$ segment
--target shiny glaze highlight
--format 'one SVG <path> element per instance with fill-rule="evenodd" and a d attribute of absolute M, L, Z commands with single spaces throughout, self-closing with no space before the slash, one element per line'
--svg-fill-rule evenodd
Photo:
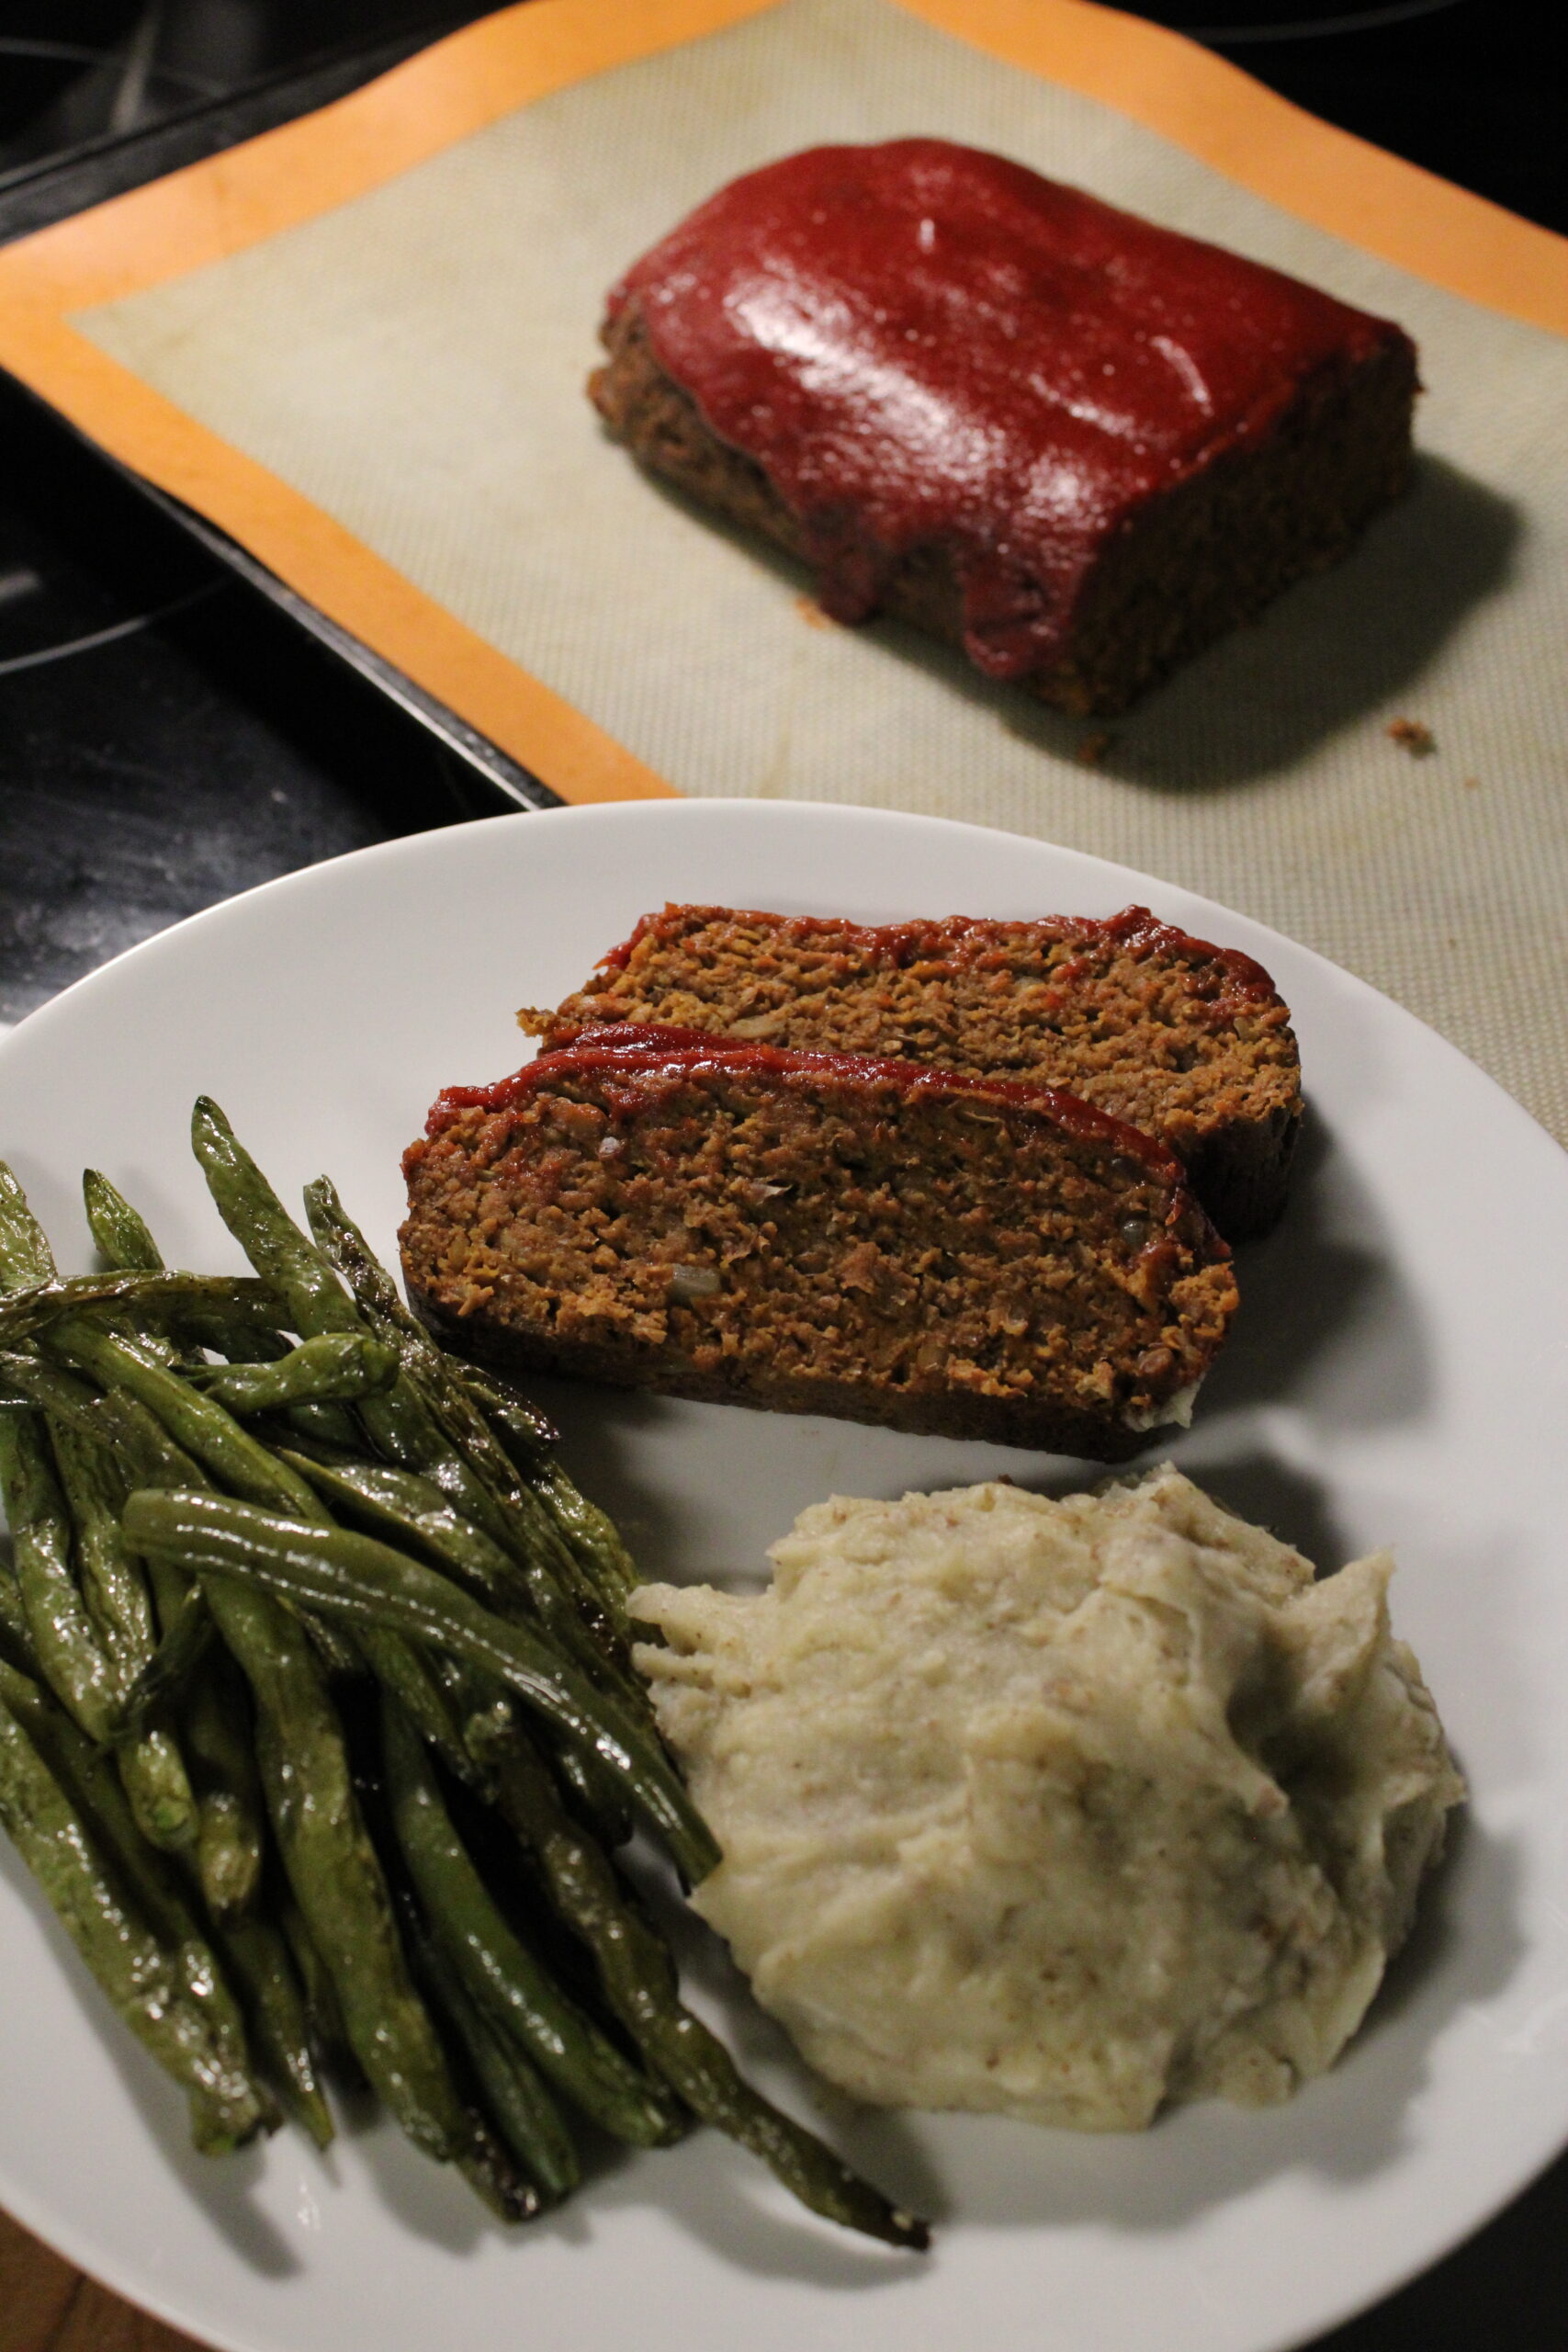
<path fill-rule="evenodd" d="M 987 675 L 1013 679 L 1047 666 L 1066 644 L 1082 588 L 1100 550 L 1145 505 L 1235 447 L 1262 443 L 1313 378 L 1330 382 L 1404 334 L 1271 269 L 1130 215 L 1002 158 L 929 138 L 814 149 L 742 176 L 697 209 L 629 271 L 609 298 L 612 318 L 635 300 L 660 368 L 694 400 L 711 431 L 756 462 L 804 527 L 828 612 L 847 622 L 869 616 L 891 563 L 920 545 L 938 544 L 953 555 L 963 591 L 965 651 Z"/>

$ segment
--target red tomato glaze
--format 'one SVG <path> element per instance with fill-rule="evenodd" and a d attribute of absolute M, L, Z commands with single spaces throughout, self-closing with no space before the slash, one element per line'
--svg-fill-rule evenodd
<path fill-rule="evenodd" d="M 713 433 L 756 461 L 807 530 L 827 611 L 848 622 L 869 616 L 889 562 L 921 542 L 943 542 L 958 560 L 969 658 L 988 675 L 1011 679 L 1049 665 L 1068 638 L 1076 601 L 1099 549 L 1141 506 L 1236 447 L 1264 440 L 1309 378 L 1336 374 L 1406 338 L 1400 330 L 1267 267 L 1125 213 L 1002 158 L 926 137 L 874 146 L 817 148 L 741 176 L 696 210 L 631 269 L 609 298 L 612 317 L 635 297 L 658 365 L 694 398 Z"/>
<path fill-rule="evenodd" d="M 489 1086 L 448 1088 L 437 1099 L 427 1116 L 426 1136 L 440 1136 L 467 1110 L 502 1114 L 521 1109 L 530 1096 L 576 1077 L 661 1080 L 675 1086 L 710 1071 L 749 1072 L 777 1087 L 839 1085 L 858 1091 L 879 1085 L 895 1087 L 907 1097 L 956 1094 L 1003 1102 L 1052 1124 L 1073 1140 L 1111 1150 L 1171 1192 L 1170 1218 L 1191 1216 L 1209 1225 L 1187 1188 L 1182 1166 L 1162 1142 L 1067 1091 L 1032 1081 L 944 1070 L 882 1057 L 797 1050 L 663 1023 L 604 1024 L 585 1030 L 570 1044 L 541 1054 L 519 1071 Z M 632 1119 L 650 1098 L 628 1089 L 623 1110 Z M 1209 1243 L 1216 1256 L 1229 1256 L 1226 1245 L 1212 1235 Z"/>

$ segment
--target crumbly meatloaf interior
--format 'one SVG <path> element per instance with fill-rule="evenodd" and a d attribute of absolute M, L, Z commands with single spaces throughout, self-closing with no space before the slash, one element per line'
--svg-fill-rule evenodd
<path fill-rule="evenodd" d="M 446 1097 L 406 1159 L 411 1210 L 400 1238 L 410 1295 L 432 1323 L 470 1354 L 696 1396 L 1045 1447 L 1110 1461 L 1129 1458 L 1209 1366 L 1236 1301 L 1228 1255 L 1165 1154 L 1073 1104 L 1081 1133 L 992 1089 L 819 1070 L 773 1075 L 706 1052 L 694 1066 L 576 1067 L 570 1052 L 535 1064 L 510 1104 Z"/>
<path fill-rule="evenodd" d="M 697 906 L 671 906 L 651 918 L 552 1014 L 526 1011 L 519 1017 L 550 1044 L 565 1042 L 581 1023 L 658 1021 L 809 1049 L 892 1055 L 941 1068 L 1015 1076 L 1066 1089 L 1163 1140 L 1187 1163 L 1189 1180 L 1220 1230 L 1233 1239 L 1267 1229 L 1282 1208 L 1301 1111 L 1299 1058 L 1287 1008 L 1259 966 L 1161 924 L 1137 908 L 1104 923 L 1060 919 L 1032 922 L 953 921 L 879 926 Z"/>
<path fill-rule="evenodd" d="M 1291 582 L 1347 553 L 1373 514 L 1401 492 L 1407 476 L 1416 379 L 1413 352 L 1403 342 L 1308 379 L 1276 429 L 1257 447 L 1236 446 L 1144 509 L 1109 540 L 1080 599 L 1066 659 L 1018 682 L 1040 699 L 1075 714 L 1117 713 L 1221 634 L 1254 616 Z M 591 377 L 590 394 L 610 430 L 649 470 L 675 484 L 699 503 L 808 561 L 803 527 L 757 463 L 717 437 L 691 397 L 655 359 L 635 299 L 603 330 L 609 360 Z M 962 644 L 961 591 L 952 549 L 932 541 L 887 562 L 881 583 L 880 607 L 942 640 Z"/>

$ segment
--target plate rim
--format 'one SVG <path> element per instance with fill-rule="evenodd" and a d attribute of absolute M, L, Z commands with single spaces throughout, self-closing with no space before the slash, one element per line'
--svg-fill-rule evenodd
<path fill-rule="evenodd" d="M 1049 854 L 1116 886 L 1165 894 L 1250 934 L 1243 943 L 1266 962 L 1273 945 L 1326 969 L 1334 983 L 1373 1001 L 1382 1017 L 1413 1024 L 1426 1051 L 1434 1046 L 1484 1086 L 1517 1140 L 1560 1182 L 1568 1159 L 1552 1136 L 1490 1075 L 1431 1024 L 1320 951 L 1198 891 L 1072 846 L 959 820 L 851 804 L 723 797 L 672 801 L 614 803 L 503 813 L 365 846 L 272 878 L 137 942 L 0 1034 L 0 1087 L 17 1047 L 27 1052 L 58 1019 L 71 1020 L 97 992 L 115 986 L 127 967 L 154 959 L 190 935 L 225 923 L 238 908 L 323 887 L 342 868 L 413 864 L 442 852 L 442 844 L 501 828 L 512 838 L 522 822 L 588 830 L 608 819 L 655 829 L 738 816 L 747 822 L 851 826 L 979 836 L 993 849 L 999 840 Z M 24 2229 L 141 2310 L 235 2352 L 260 2352 L 267 2337 L 234 2334 L 231 2323 L 214 2331 L 210 2320 L 89 2245 L 71 2222 L 62 2228 L 6 2167 L 0 2184 L 6 2207 Z M 1257 2352 L 1289 2352 L 1381 2303 L 1474 2236 L 1548 2171 L 1568 2143 L 1567 2109 L 1551 2142 L 1532 2164 L 1462 2224 L 1385 2275 L 1382 2283 L 1310 2324 L 1258 2340 Z"/>

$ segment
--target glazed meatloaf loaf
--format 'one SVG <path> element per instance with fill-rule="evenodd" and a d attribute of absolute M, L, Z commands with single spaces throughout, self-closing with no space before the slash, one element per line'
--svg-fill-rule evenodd
<path fill-rule="evenodd" d="M 519 1019 L 553 1047 L 592 1023 L 655 1021 L 807 1049 L 890 1055 L 946 1069 L 1013 1077 L 1066 1089 L 1166 1142 L 1186 1164 L 1189 1181 L 1219 1229 L 1232 1239 L 1263 1231 L 1280 1212 L 1302 1110 L 1299 1058 L 1287 1009 L 1266 971 L 1247 956 L 1189 936 L 1135 906 L 1107 921 L 1060 917 L 1030 922 L 952 919 L 885 925 L 671 904 L 647 918 L 553 1013 L 525 1009 Z"/>
<path fill-rule="evenodd" d="M 848 623 L 886 611 L 961 646 L 977 669 L 1075 713 L 1117 710 L 1220 633 L 1258 613 L 1289 581 L 1339 556 L 1406 479 L 1416 373 L 1415 347 L 1402 330 L 1258 264 L 1136 218 L 1002 159 L 931 138 L 817 149 L 749 173 L 713 197 L 634 266 L 611 293 L 603 334 L 609 356 L 589 388 L 606 425 L 647 469 L 814 568 L 823 609 Z"/>
<path fill-rule="evenodd" d="M 869 1057 L 802 1053 L 672 1028 L 603 1028 L 491 1088 L 446 1093 L 405 1159 L 410 1207 L 400 1238 L 410 1300 L 442 1336 L 469 1353 L 502 1363 L 711 1399 L 1039 1447 L 1111 1462 L 1132 1456 L 1156 1424 L 1185 1419 L 1236 1304 L 1229 1254 L 1159 1144 L 1063 1092 Z"/>

